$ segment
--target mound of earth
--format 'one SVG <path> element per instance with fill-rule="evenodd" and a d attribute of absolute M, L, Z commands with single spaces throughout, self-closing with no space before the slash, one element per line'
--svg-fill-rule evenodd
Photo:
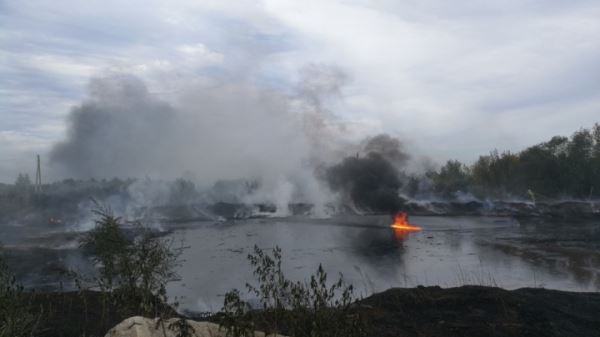
<path fill-rule="evenodd" d="M 577 337 L 600 337 L 600 293 L 567 292 L 537 288 L 525 288 L 511 291 L 493 287 L 473 286 L 464 286 L 455 288 L 426 287 L 408 288 L 393 288 L 358 301 L 354 308 L 362 315 L 370 337 L 451 337 L 455 336 L 482 337 L 556 337 L 560 336 Z M 45 318 L 41 323 L 39 336 L 104 336 L 112 328 L 130 316 L 122 312 L 115 303 L 103 301 L 103 293 L 85 291 L 81 292 L 29 294 L 32 308 L 40 308 L 44 313 Z M 164 317 L 182 317 L 167 305 L 157 304 Z M 218 315 L 207 318 L 213 321 Z"/>
<path fill-rule="evenodd" d="M 35 336 L 40 337 L 78 337 L 82 336 L 97 337 L 102 337 L 112 328 L 122 321 L 133 315 L 140 313 L 128 312 L 112 300 L 108 298 L 106 293 L 86 290 L 70 292 L 25 293 L 27 301 L 30 305 L 32 311 L 42 315 Z M 171 307 L 155 299 L 153 305 L 156 312 L 167 317 L 179 317 L 178 313 Z"/>
<path fill-rule="evenodd" d="M 584 337 L 600 336 L 600 293 L 584 293 L 557 291 L 538 288 L 524 288 L 510 291 L 499 288 L 478 286 L 464 286 L 455 288 L 421 287 L 408 289 L 394 288 L 371 296 L 359 302 L 358 307 L 365 319 L 370 330 L 370 336 L 386 337 L 397 336 L 410 337 L 414 336 L 425 337 L 431 336 L 508 337 L 524 337 L 528 336 L 551 337 L 555 336 Z"/>

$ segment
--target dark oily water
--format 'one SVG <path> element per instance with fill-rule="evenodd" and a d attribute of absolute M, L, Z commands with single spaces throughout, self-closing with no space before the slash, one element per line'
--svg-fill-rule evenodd
<path fill-rule="evenodd" d="M 469 284 L 497 286 L 509 289 L 525 287 L 539 287 L 575 291 L 600 291 L 600 223 L 596 221 L 563 221 L 517 220 L 509 218 L 475 217 L 411 217 L 410 222 L 423 228 L 420 232 L 398 232 L 389 227 L 392 218 L 386 216 L 347 216 L 328 219 L 287 218 L 283 219 L 258 219 L 223 222 L 200 222 L 181 225 L 170 235 L 176 240 L 183 240 L 188 249 L 184 253 L 180 270 L 181 280 L 170 284 L 169 297 L 179 300 L 181 309 L 196 311 L 215 311 L 221 308 L 224 293 L 234 288 L 243 289 L 246 282 L 253 280 L 252 271 L 246 258 L 255 244 L 264 249 L 280 246 L 283 250 L 284 268 L 288 278 L 304 281 L 321 263 L 332 279 L 336 279 L 341 272 L 347 282 L 354 284 L 359 295 L 365 296 L 392 287 L 411 287 L 419 285 L 437 285 L 448 287 Z M 73 233 L 53 232 L 30 237 L 8 246 L 7 253 L 20 278 L 29 286 L 49 289 L 58 287 L 60 270 L 72 268 L 84 271 L 88 268 L 81 258 Z M 164 223 L 163 228 L 173 227 Z"/>
<path fill-rule="evenodd" d="M 466 284 L 490 285 L 511 289 L 523 287 L 540 287 L 576 291 L 595 291 L 600 289 L 599 225 L 595 223 L 534 223 L 505 218 L 469 217 L 411 217 L 411 222 L 424 228 L 421 232 L 399 233 L 389 228 L 390 217 L 341 217 L 326 220 L 286 219 L 251 220 L 217 224 L 197 224 L 197 228 L 184 229 L 175 235 L 184 235 L 187 244 L 191 246 L 184 254 L 185 261 L 181 270 L 182 282 L 171 285 L 170 293 L 180 297 L 183 306 L 192 310 L 218 310 L 222 301 L 216 296 L 234 288 L 241 288 L 253 276 L 245 258 L 255 244 L 264 249 L 280 246 L 283 250 L 286 273 L 291 279 L 304 280 L 321 263 L 333 278 L 342 272 L 346 281 L 355 285 L 361 295 L 366 295 L 393 287 L 410 287 L 420 285 L 437 285 L 448 287 Z"/>

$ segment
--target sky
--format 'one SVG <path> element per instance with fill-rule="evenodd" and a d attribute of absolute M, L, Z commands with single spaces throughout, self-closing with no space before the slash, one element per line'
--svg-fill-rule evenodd
<path fill-rule="evenodd" d="M 251 82 L 254 86 L 290 93 L 311 66 L 328 67 L 342 73 L 345 80 L 338 93 L 339 98 L 327 108 L 339 119 L 351 126 L 356 137 L 385 132 L 401 139 L 411 151 L 439 163 L 452 159 L 470 162 L 493 149 L 517 151 L 557 135 L 568 135 L 582 127 L 591 127 L 600 117 L 600 2 L 584 0 L 502 0 L 447 1 L 443 0 L 363 1 L 303 0 L 225 1 L 221 0 L 127 1 L 56 1 L 0 0 L 0 182 L 13 182 L 18 172 L 34 173 L 34 154 L 41 153 L 44 162 L 53 146 L 66 138 L 70 110 L 88 97 L 90 79 L 116 73 L 131 74 L 143 80 L 152 95 L 168 103 L 189 86 L 210 86 L 214 81 Z"/>

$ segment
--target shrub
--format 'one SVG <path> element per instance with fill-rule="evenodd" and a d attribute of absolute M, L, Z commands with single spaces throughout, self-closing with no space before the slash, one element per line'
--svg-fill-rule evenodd
<path fill-rule="evenodd" d="M 227 335 L 236 337 L 245 336 L 252 336 L 252 332 L 257 329 L 264 330 L 266 334 L 283 333 L 296 337 L 324 337 L 343 336 L 348 337 L 364 335 L 362 320 L 350 305 L 354 302 L 353 287 L 344 285 L 342 275 L 335 283 L 328 285 L 326 273 L 320 264 L 315 274 L 310 276 L 310 282 L 292 282 L 285 277 L 281 267 L 281 249 L 277 246 L 273 251 L 273 257 L 267 254 L 255 245 L 253 254 L 249 254 L 248 258 L 254 270 L 258 285 L 245 284 L 249 294 L 258 300 L 261 308 L 257 310 L 252 309 L 248 303 L 241 298 L 240 291 L 235 289 L 229 292 L 225 296 L 221 325 L 227 329 Z"/>
<path fill-rule="evenodd" d="M 41 317 L 41 313 L 36 315 L 32 311 L 28 300 L 23 295 L 23 287 L 17 283 L 14 277 L 8 269 L 1 255 L 0 256 L 0 337 L 17 337 L 34 336 Z"/>
<path fill-rule="evenodd" d="M 123 229 L 123 225 L 120 218 L 114 216 L 110 209 L 99 207 L 94 212 L 97 216 L 95 228 L 84 235 L 80 241 L 81 247 L 90 255 L 98 270 L 98 274 L 94 277 L 95 285 L 110 296 L 126 314 L 150 316 L 160 316 L 165 306 L 166 300 L 166 284 L 179 278 L 174 269 L 178 266 L 183 247 L 173 247 L 173 240 L 159 237 L 150 229 L 140 223 L 134 224 L 132 234 L 128 235 Z"/>

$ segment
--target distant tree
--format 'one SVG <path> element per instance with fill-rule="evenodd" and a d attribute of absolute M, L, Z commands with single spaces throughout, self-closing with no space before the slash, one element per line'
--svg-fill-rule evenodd
<path fill-rule="evenodd" d="M 471 168 L 470 172 L 473 186 L 470 188 L 482 195 L 504 195 L 508 194 L 525 197 L 529 191 L 550 197 L 568 196 L 581 198 L 600 195 L 600 125 L 596 124 L 592 129 L 581 129 L 575 132 L 570 138 L 557 136 L 548 141 L 528 148 L 516 154 L 508 152 L 500 154 L 495 150 L 488 156 L 482 156 Z"/>
<path fill-rule="evenodd" d="M 469 187 L 471 179 L 468 167 L 456 160 L 449 160 L 440 170 L 439 172 L 431 172 L 429 175 L 433 182 L 434 190 L 439 193 L 447 197 L 452 197 L 457 191 L 467 191 Z"/>
<path fill-rule="evenodd" d="M 521 183 L 521 187 L 516 194 L 523 195 L 529 190 L 546 195 L 555 195 L 561 192 L 564 185 L 564 179 L 559 160 L 548 147 L 540 146 L 535 146 L 527 149 L 520 153 L 519 157 L 518 170 L 519 179 Z"/>
<path fill-rule="evenodd" d="M 198 195 L 195 184 L 188 180 L 182 178 L 178 178 L 172 185 L 170 189 L 170 193 L 169 198 L 170 203 L 178 205 L 190 203 L 190 202 L 195 200 Z"/>
<path fill-rule="evenodd" d="M 557 157 L 565 156 L 568 151 L 569 141 L 569 137 L 555 136 L 549 141 L 538 145 L 547 150 L 553 155 Z"/>
<path fill-rule="evenodd" d="M 19 189 L 25 189 L 30 188 L 31 184 L 32 186 L 31 181 L 29 175 L 25 173 L 19 173 L 17 178 L 15 182 L 15 187 Z"/>
<path fill-rule="evenodd" d="M 21 203 L 22 202 L 28 200 L 30 195 L 32 191 L 32 184 L 28 174 L 19 173 L 14 185 L 14 193 Z"/>
<path fill-rule="evenodd" d="M 594 143 L 592 150 L 591 169 L 592 181 L 593 195 L 600 195 L 600 124 L 596 123 L 593 128 L 592 135 Z"/>
<path fill-rule="evenodd" d="M 419 177 L 411 176 L 408 178 L 408 182 L 405 187 L 407 194 L 411 197 L 415 197 L 420 191 L 420 180 L 417 178 Z"/>
<path fill-rule="evenodd" d="M 572 136 L 568 146 L 568 153 L 566 165 L 565 165 L 569 183 L 565 191 L 568 195 L 575 196 L 585 196 L 590 193 L 592 186 L 591 176 L 592 172 L 591 162 L 593 145 L 593 138 L 591 132 L 586 129 L 582 129 L 575 132 Z"/>
<path fill-rule="evenodd" d="M 592 156 L 596 158 L 600 158 L 600 124 L 596 123 L 595 123 L 592 129 L 593 146 L 592 151 Z"/>
<path fill-rule="evenodd" d="M 519 185 L 519 181 L 517 173 L 518 171 L 518 156 L 509 152 L 505 152 L 499 155 L 497 150 L 494 150 L 490 155 L 491 159 L 489 168 L 490 170 L 491 183 L 497 190 L 503 194 L 510 193 Z"/>

